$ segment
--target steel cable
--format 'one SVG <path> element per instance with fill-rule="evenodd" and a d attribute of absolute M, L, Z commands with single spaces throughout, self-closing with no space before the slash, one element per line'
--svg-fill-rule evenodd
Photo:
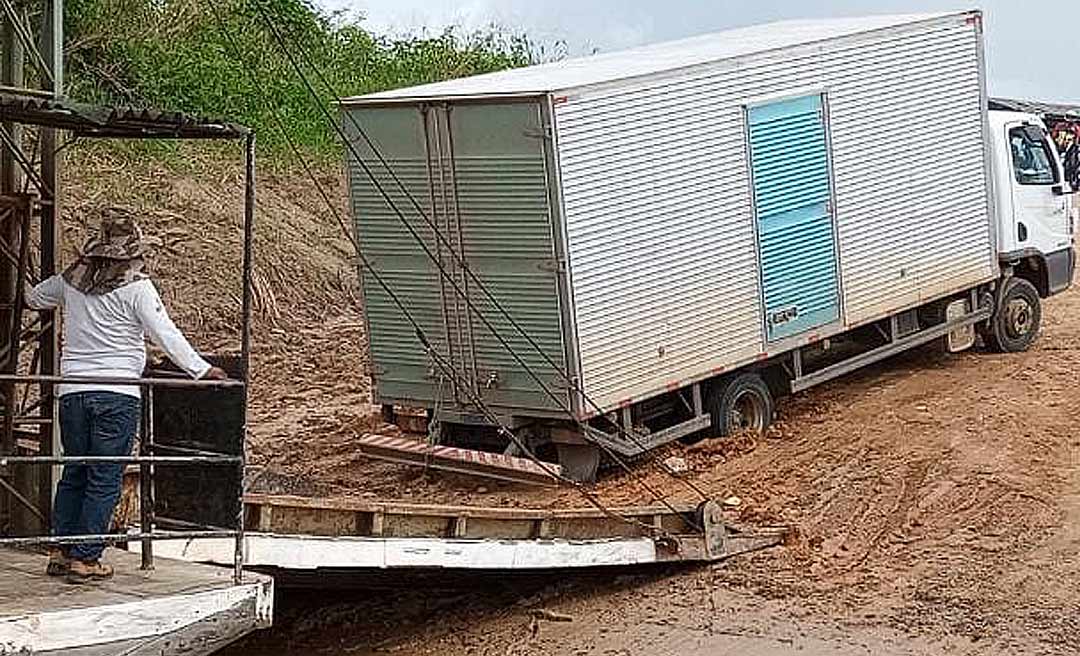
<path fill-rule="evenodd" d="M 223 37 L 229 44 L 237 58 L 260 91 L 260 99 L 270 112 L 276 127 L 285 139 L 291 151 L 301 164 L 355 249 L 361 264 L 368 271 L 409 323 L 427 354 L 456 388 L 471 398 L 476 406 L 499 433 L 505 436 L 533 462 L 555 480 L 573 487 L 591 505 L 605 515 L 655 534 L 667 534 L 663 529 L 616 512 L 606 506 L 581 483 L 563 475 L 539 457 L 491 411 L 485 402 L 464 385 L 431 344 L 421 326 L 390 286 L 370 263 L 360 249 L 358 243 L 341 218 L 340 214 L 309 166 L 306 159 L 288 133 L 280 118 L 269 104 L 255 75 L 247 68 L 240 49 L 211 0 L 199 0 L 209 3 Z M 654 492 L 653 496 L 670 511 L 682 517 L 693 527 L 702 530 L 695 521 Z"/>
<path fill-rule="evenodd" d="M 255 2 L 256 9 L 329 124 L 332 126 L 388 205 L 440 272 L 466 304 L 525 371 L 576 425 L 585 428 L 572 410 L 561 401 L 494 328 L 462 290 L 453 276 L 448 273 L 388 194 L 342 129 L 321 103 L 317 92 L 307 78 L 274 22 L 266 13 L 260 3 Z M 403 184 L 378 149 L 352 115 L 346 112 L 347 117 L 392 179 L 409 200 L 439 241 L 446 246 L 451 255 L 493 305 L 529 344 L 597 413 L 602 415 L 603 411 L 549 355 L 528 334 L 475 274 L 425 212 L 414 196 Z M 705 501 L 710 497 L 692 481 L 681 477 L 661 460 L 652 460 L 662 471 L 689 488 Z M 603 451 L 624 470 L 633 475 L 633 470 L 611 448 L 588 437 L 588 430 L 583 430 L 583 437 Z M 340 105 L 341 101 L 333 87 L 317 67 L 311 64 L 310 54 L 297 42 L 311 69 Z M 611 422 L 619 434 L 627 439 L 644 452 L 649 450 L 633 433 L 615 422 Z"/>
<path fill-rule="evenodd" d="M 599 416 L 604 414 L 603 410 L 565 370 L 551 358 L 506 309 L 470 267 L 464 257 L 457 252 L 412 193 L 404 184 L 366 132 L 351 113 L 343 112 L 391 179 L 432 231 L 440 243 L 446 247 L 452 258 L 510 324 L 546 362 Z M 318 79 L 340 106 L 343 101 L 318 67 L 311 64 L 312 58 L 301 41 L 297 40 L 295 44 Z M 710 498 L 691 481 L 682 478 L 662 461 L 654 461 L 664 472 L 688 486 L 704 500 Z M 649 450 L 633 433 L 615 422 L 611 422 L 620 436 L 625 437 L 644 452 Z M 293 61 L 281 36 L 262 11 L 261 7 L 257 7 L 285 54 Z M 360 157 L 336 122 L 329 119 L 346 146 L 359 162 Z M 450 278 L 451 283 L 473 312 L 479 314 L 466 294 L 462 293 L 455 280 Z M 384 193 L 384 197 L 403 223 L 409 227 L 403 213 L 399 211 Z M 564 411 L 577 421 L 571 409 L 563 407 Z M 317 99 L 317 93 L 308 85 L 310 93 Z M 424 246 L 423 241 L 409 228 L 418 241 Z M 294 68 L 303 76 L 298 66 L 294 63 Z M 608 451 L 609 457 L 617 458 Z"/>

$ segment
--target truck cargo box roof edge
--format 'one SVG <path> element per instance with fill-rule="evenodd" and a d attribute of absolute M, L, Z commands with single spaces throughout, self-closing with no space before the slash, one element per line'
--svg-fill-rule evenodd
<path fill-rule="evenodd" d="M 342 99 L 341 106 L 404 103 L 438 99 L 486 99 L 510 100 L 516 97 L 533 97 L 567 90 L 632 79 L 775 51 L 953 18 L 982 17 L 979 10 L 881 15 L 866 17 L 791 20 L 733 29 L 628 49 L 409 87 Z"/>

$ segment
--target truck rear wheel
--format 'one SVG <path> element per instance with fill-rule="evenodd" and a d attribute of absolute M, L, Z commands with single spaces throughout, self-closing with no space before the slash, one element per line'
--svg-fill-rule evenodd
<path fill-rule="evenodd" d="M 596 481 L 601 458 L 601 451 L 597 446 L 590 444 L 568 444 L 560 443 L 555 445 L 558 456 L 558 462 L 562 470 L 562 475 L 575 481 L 585 483 L 592 483 Z"/>
<path fill-rule="evenodd" d="M 1006 283 L 1001 298 L 1001 302 L 983 332 L 983 336 L 989 348 L 1000 353 L 1022 352 L 1030 348 L 1038 334 L 1041 322 L 1041 302 L 1037 289 L 1028 281 L 1022 278 L 1012 277 Z"/>
<path fill-rule="evenodd" d="M 768 385 L 758 373 L 743 373 L 722 380 L 712 385 L 707 398 L 707 407 L 711 415 L 713 436 L 722 437 L 745 431 L 763 432 L 772 422 L 775 407 L 774 400 Z"/>

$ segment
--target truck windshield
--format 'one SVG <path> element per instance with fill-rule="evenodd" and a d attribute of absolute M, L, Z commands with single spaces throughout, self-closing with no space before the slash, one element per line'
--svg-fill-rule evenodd
<path fill-rule="evenodd" d="M 1057 170 L 1049 150 L 1049 146 L 1045 139 L 1034 139 L 1029 130 L 1024 127 L 1011 128 L 1009 134 L 1010 144 L 1015 175 L 1018 182 L 1025 185 L 1050 185 L 1059 183 Z"/>

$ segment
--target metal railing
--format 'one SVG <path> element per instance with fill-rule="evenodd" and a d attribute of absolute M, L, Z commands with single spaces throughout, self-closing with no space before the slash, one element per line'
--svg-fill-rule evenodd
<path fill-rule="evenodd" d="M 138 455 L 110 456 L 63 455 L 27 456 L 0 455 L 0 467 L 20 466 L 87 465 L 100 463 L 139 464 L 140 518 L 138 532 L 96 534 L 92 535 L 0 537 L 0 546 L 66 546 L 99 542 L 112 545 L 137 541 L 141 543 L 142 569 L 154 568 L 153 541 L 158 540 L 213 538 L 233 538 L 235 542 L 234 579 L 238 584 L 243 579 L 244 522 L 243 490 L 246 462 L 243 434 L 236 454 L 168 445 L 167 450 L 187 452 L 183 455 L 155 455 L 154 392 L 156 388 L 203 389 L 243 389 L 246 398 L 246 383 L 238 380 L 194 380 L 162 377 L 131 379 L 103 377 L 71 377 L 43 375 L 0 374 L 0 383 L 31 384 L 51 383 L 139 386 L 142 390 L 143 408 Z M 234 467 L 238 479 L 235 493 L 236 519 L 233 528 L 198 524 L 165 518 L 160 522 L 156 514 L 156 466 L 203 466 Z M 177 530 L 163 530 L 156 527 L 159 523 L 184 526 Z M 22 503 L 33 509 L 32 504 L 12 489 L 7 489 Z"/>
<path fill-rule="evenodd" d="M 62 85 L 45 91 L 17 88 L 18 93 L 53 98 L 56 104 L 33 104 L 12 120 L 22 126 L 34 125 L 40 128 L 40 172 L 35 170 L 33 158 L 26 158 L 17 140 L 9 139 L 0 144 L 0 155 L 10 154 L 40 193 L 40 277 L 55 274 L 58 245 L 56 212 L 58 192 L 55 165 L 55 135 L 60 127 L 73 131 L 73 138 L 123 138 L 216 139 L 239 140 L 244 143 L 244 197 L 239 381 L 197 381 L 164 377 L 128 379 L 56 376 L 57 351 L 51 312 L 45 311 L 39 320 L 41 345 L 28 374 L 16 374 L 19 360 L 13 357 L 9 371 L 0 375 L 0 383 L 9 387 L 3 403 L 4 438 L 0 440 L 0 468 L 88 464 L 110 462 L 139 466 L 141 516 L 138 533 L 66 536 L 0 537 L 0 546 L 67 545 L 101 541 L 107 544 L 141 541 L 143 568 L 153 568 L 153 540 L 234 537 L 236 542 L 235 581 L 242 581 L 244 536 L 243 491 L 253 292 L 252 283 L 255 192 L 255 134 L 248 129 L 230 124 L 227 131 L 218 130 L 222 126 L 188 117 L 184 124 L 174 125 L 171 114 L 156 123 L 152 117 L 129 124 L 119 119 L 103 127 L 88 121 L 70 126 L 71 115 L 57 94 Z M 56 434 L 54 385 L 80 383 L 141 386 L 145 416 L 139 455 L 109 457 L 97 456 L 52 455 Z M 189 389 L 239 388 L 241 392 L 243 417 L 237 454 L 160 445 L 179 455 L 156 456 L 153 422 L 154 389 L 167 387 Z M 155 467 L 159 467 L 235 467 L 238 476 L 235 527 L 204 526 L 156 517 Z M 19 295 L 28 265 L 26 260 L 14 256 L 0 245 L 0 256 L 6 257 L 20 278 L 10 305 L 14 320 L 1 348 L 15 353 L 28 326 L 22 325 Z M 0 475 L 0 491 L 30 509 L 47 528 L 52 496 L 43 489 L 32 495 L 38 497 L 36 503 L 19 492 L 18 488 Z M 60 3 L 47 2 L 43 30 L 51 34 L 49 60 L 57 71 L 62 71 L 62 58 L 56 57 L 61 39 Z M 40 416 L 18 416 L 13 390 L 16 385 L 40 385 Z M 38 455 L 14 455 L 24 442 L 13 437 L 12 425 L 39 426 Z M 162 530 L 156 527 L 168 521 L 184 526 L 184 530 Z M 11 162 L 0 162 L 5 172 L 15 167 Z M 20 247 L 30 242 L 24 238 Z"/>

